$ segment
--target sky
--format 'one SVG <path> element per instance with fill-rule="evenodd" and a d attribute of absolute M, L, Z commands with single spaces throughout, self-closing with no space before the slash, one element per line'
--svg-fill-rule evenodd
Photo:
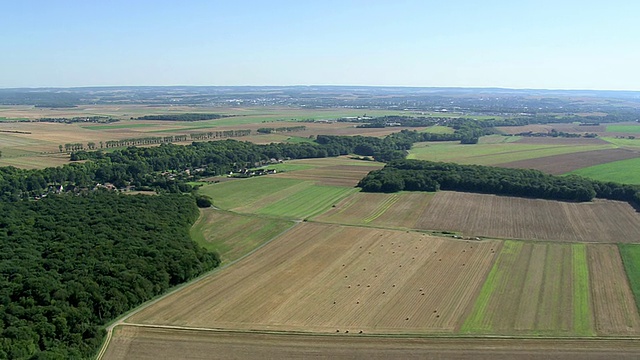
<path fill-rule="evenodd" d="M 245 85 L 344 85 L 563 89 L 640 90 L 640 1 L 632 0 L 538 0 L 474 0 L 408 0 L 368 1 L 350 0 L 180 1 L 148 0 L 70 1 L 3 0 L 0 9 L 0 88 L 33 87 L 190 85 L 222 86 Z"/>

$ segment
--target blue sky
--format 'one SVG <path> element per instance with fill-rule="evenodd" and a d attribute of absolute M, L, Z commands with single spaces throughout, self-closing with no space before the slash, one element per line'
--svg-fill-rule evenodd
<path fill-rule="evenodd" d="M 416 1 L 335 1 L 331 0 L 265 1 L 118 1 L 8 1 L 0 5 L 0 43 L 4 51 L 0 59 L 0 87 L 145 85 L 330 85 L 436 86 L 576 89 L 640 90 L 640 2 L 632 0 L 588 1 L 561 0 L 517 1 L 484 0 Z"/>

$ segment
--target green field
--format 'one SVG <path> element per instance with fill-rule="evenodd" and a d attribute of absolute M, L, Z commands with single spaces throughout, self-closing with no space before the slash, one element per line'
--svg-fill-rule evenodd
<path fill-rule="evenodd" d="M 619 247 L 620 252 L 631 289 L 635 297 L 635 301 L 639 311 L 640 311 L 640 244 L 620 244 Z"/>
<path fill-rule="evenodd" d="M 80 126 L 81 128 L 91 130 L 106 130 L 119 129 L 136 128 L 153 127 L 157 127 L 157 124 L 141 123 L 135 123 L 128 121 L 125 123 L 120 122 L 115 124 L 103 125 L 92 125 Z"/>
<path fill-rule="evenodd" d="M 600 139 L 611 143 L 620 147 L 640 147 L 640 137 L 639 137 L 635 139 L 621 138 L 605 137 L 600 137 Z"/>
<path fill-rule="evenodd" d="M 201 210 L 201 216 L 190 230 L 192 238 L 201 246 L 209 250 L 219 252 L 223 263 L 234 261 L 278 235 L 293 225 L 291 221 L 254 216 L 242 215 L 210 208 Z"/>
<path fill-rule="evenodd" d="M 305 183 L 302 180 L 275 178 L 271 176 L 262 176 L 253 178 L 233 180 L 216 184 L 212 184 L 204 186 L 199 189 L 200 193 L 210 196 L 213 200 L 214 205 L 222 209 L 228 210 L 254 203 L 270 195 L 294 186 Z"/>
<path fill-rule="evenodd" d="M 449 134 L 454 133 L 455 130 L 453 128 L 445 126 L 434 125 L 426 128 L 420 131 L 421 132 L 433 133 L 438 134 Z"/>
<path fill-rule="evenodd" d="M 562 145 L 536 144 L 523 144 L 511 142 L 501 143 L 482 143 L 471 145 L 463 145 L 456 142 L 427 142 L 425 143 L 417 143 L 409 152 L 408 158 L 413 159 L 448 162 L 453 162 L 465 164 L 492 165 L 516 161 L 577 152 L 606 149 L 616 147 L 613 145 L 594 145 L 584 146 Z M 510 137 L 500 137 L 508 140 Z"/>
<path fill-rule="evenodd" d="M 580 169 L 571 172 L 571 174 L 575 174 L 589 178 L 602 181 L 609 181 L 628 184 L 640 184 L 640 157 L 631 159 L 616 161 Z"/>
<path fill-rule="evenodd" d="M 607 132 L 630 133 L 634 134 L 636 133 L 640 133 L 640 125 L 609 125 L 605 128 Z"/>
<path fill-rule="evenodd" d="M 341 187 L 315 185 L 304 188 L 297 192 L 265 206 L 257 210 L 258 214 L 300 219 L 310 217 L 320 213 L 350 194 L 358 191 L 358 189 Z"/>

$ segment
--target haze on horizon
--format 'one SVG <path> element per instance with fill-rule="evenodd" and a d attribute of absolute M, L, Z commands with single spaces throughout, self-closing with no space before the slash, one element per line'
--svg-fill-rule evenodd
<path fill-rule="evenodd" d="M 61 2 L 26 0 L 3 4 L 3 24 L 0 35 L 5 50 L 0 58 L 0 88 L 27 87 L 178 85 L 234 86 L 239 85 L 339 85 L 445 87 L 486 87 L 555 89 L 640 90 L 640 47 L 635 46 L 640 30 L 637 21 L 640 3 L 629 1 L 588 2 L 572 0 L 542 0 L 534 2 L 452 0 L 447 2 L 411 0 L 387 1 L 365 0 L 281 1 L 121 1 L 98 2 L 73 0 Z"/>

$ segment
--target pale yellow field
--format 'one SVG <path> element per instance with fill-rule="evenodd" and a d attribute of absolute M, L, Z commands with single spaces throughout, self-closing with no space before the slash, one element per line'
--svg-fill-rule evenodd
<path fill-rule="evenodd" d="M 421 233 L 304 223 L 294 228 L 283 236 L 227 269 L 179 291 L 143 310 L 126 320 L 133 323 L 177 325 L 206 328 L 279 330 L 333 333 L 337 332 L 394 333 L 452 333 L 458 328 L 472 305 L 497 252 L 501 245 L 499 241 L 468 242 L 431 237 Z"/>

